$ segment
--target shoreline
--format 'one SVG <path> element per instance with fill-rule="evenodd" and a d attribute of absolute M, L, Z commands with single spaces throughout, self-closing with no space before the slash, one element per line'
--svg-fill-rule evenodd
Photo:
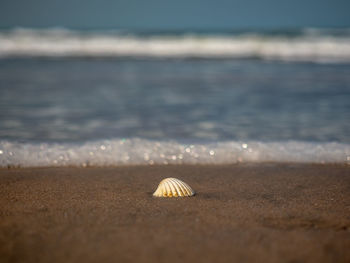
<path fill-rule="evenodd" d="M 80 168 L 76 167 L 0 168 L 0 261 L 7 262 L 165 262 L 192 261 L 213 262 L 350 262 L 350 167 L 345 164 L 256 163 L 244 163 L 231 165 L 183 165 L 149 166 L 93 167 Z M 195 197 L 166 199 L 151 197 L 160 181 L 167 177 L 179 178 L 189 184 L 196 192 Z"/>
<path fill-rule="evenodd" d="M 14 165 L 0 166 L 0 171 L 13 170 L 24 170 L 55 169 L 116 169 L 123 168 L 121 169 L 138 168 L 159 167 L 199 167 L 203 168 L 208 167 L 219 167 L 217 168 L 226 167 L 244 167 L 261 166 L 265 167 L 274 166 L 283 166 L 288 167 L 293 166 L 306 166 L 304 167 L 317 166 L 342 167 L 350 169 L 350 165 L 347 161 L 341 162 L 299 162 L 263 161 L 239 161 L 234 163 L 175 163 L 159 164 L 158 163 L 152 164 L 147 163 L 133 164 L 116 164 L 96 165 L 92 164 L 80 165 L 63 165 L 28 166 Z"/>

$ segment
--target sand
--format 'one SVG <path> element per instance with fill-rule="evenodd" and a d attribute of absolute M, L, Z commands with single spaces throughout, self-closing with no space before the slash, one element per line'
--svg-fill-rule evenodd
<path fill-rule="evenodd" d="M 0 262 L 229 262 L 350 262 L 350 167 L 345 165 L 268 164 L 245 164 L 221 166 L 149 166 L 94 168 L 46 168 L 0 169 Z M 164 177 L 176 177 L 185 181 L 198 193 L 195 197 L 171 199 L 153 198 L 152 193 Z"/>

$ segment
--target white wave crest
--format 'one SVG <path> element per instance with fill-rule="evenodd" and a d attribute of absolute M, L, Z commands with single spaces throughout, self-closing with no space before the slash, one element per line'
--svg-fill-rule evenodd
<path fill-rule="evenodd" d="M 19 29 L 6 32 L 0 32 L 0 57 L 27 56 L 62 57 L 118 57 L 129 56 L 133 57 L 174 58 L 184 58 L 188 57 L 203 58 L 254 58 L 290 61 L 335 62 L 350 62 L 350 38 L 349 34 L 337 36 L 333 35 L 316 34 L 311 29 L 300 35 L 291 37 L 280 35 L 248 34 L 232 35 L 170 35 L 166 36 L 156 35 L 145 37 L 134 35 L 103 33 L 84 33 L 73 31 L 53 29 L 49 30 L 28 30 Z"/>
<path fill-rule="evenodd" d="M 6 141 L 0 141 L 0 167 L 12 166 L 29 167 L 62 166 L 108 166 L 131 165 L 176 164 L 230 164 L 242 162 L 285 162 L 308 163 L 350 163 L 350 145 L 337 143 L 316 143 L 292 141 L 288 142 L 224 142 L 200 144 L 184 144 L 173 141 L 154 141 L 139 139 L 116 139 L 112 140 L 95 141 L 79 144 L 49 144 L 17 143 Z"/>

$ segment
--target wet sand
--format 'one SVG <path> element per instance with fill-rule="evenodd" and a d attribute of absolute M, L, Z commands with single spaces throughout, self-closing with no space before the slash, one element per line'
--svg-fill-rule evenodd
<path fill-rule="evenodd" d="M 0 169 L 0 262 L 234 262 L 350 262 L 350 165 L 256 164 L 241 164 L 222 166 L 148 166 L 97 168 L 52 168 Z M 164 177 L 174 177 L 184 180 L 198 193 L 195 197 L 171 199 L 153 198 L 152 193 Z"/>

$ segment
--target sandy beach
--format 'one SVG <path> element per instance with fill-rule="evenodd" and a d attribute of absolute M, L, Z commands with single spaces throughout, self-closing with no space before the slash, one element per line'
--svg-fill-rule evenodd
<path fill-rule="evenodd" d="M 350 167 L 345 165 L 280 164 L 267 163 L 263 164 L 245 164 L 221 166 L 148 166 L 93 168 L 46 168 L 0 169 L 0 262 L 234 262 L 350 262 Z M 196 197 L 171 199 L 155 198 L 151 195 L 161 180 L 167 177 L 175 177 L 185 181 L 197 192 Z"/>

